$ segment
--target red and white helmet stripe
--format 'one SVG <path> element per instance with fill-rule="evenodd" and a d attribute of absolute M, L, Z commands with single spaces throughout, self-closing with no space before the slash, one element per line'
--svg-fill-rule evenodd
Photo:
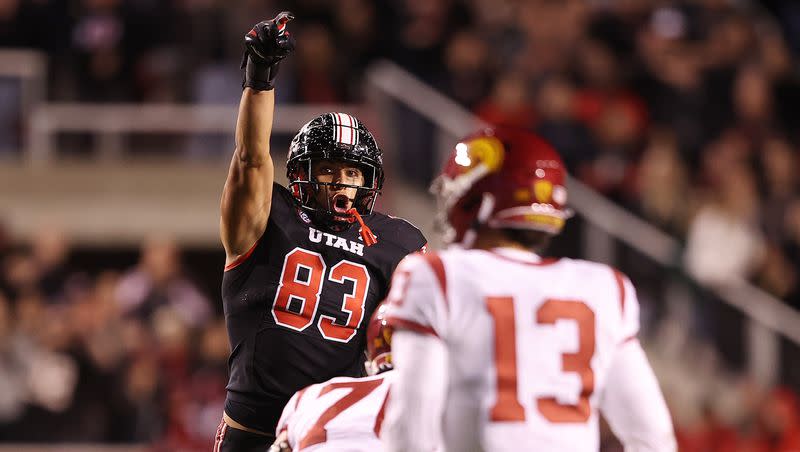
<path fill-rule="evenodd" d="M 357 145 L 359 140 L 358 127 L 357 120 L 349 114 L 335 112 L 337 113 L 331 113 L 334 124 L 334 141 L 345 144 L 353 145 Z"/>

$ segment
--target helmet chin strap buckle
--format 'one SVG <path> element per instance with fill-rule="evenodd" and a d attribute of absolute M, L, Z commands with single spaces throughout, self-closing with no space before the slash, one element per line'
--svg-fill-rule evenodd
<path fill-rule="evenodd" d="M 371 246 L 377 243 L 377 237 L 373 233 L 369 227 L 364 223 L 363 219 L 355 208 L 349 208 L 346 213 L 350 215 L 348 219 L 348 223 L 358 222 L 360 226 L 360 233 L 363 241 L 366 246 Z"/>

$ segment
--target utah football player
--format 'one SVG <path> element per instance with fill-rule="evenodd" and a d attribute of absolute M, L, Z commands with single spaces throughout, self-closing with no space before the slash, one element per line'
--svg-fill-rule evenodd
<path fill-rule="evenodd" d="M 405 221 L 372 211 L 384 179 L 381 152 L 373 136 L 361 121 L 345 113 L 326 113 L 305 124 L 291 143 L 287 164 L 288 188 L 275 184 L 269 144 L 274 108 L 274 85 L 279 63 L 295 46 L 286 26 L 292 14 L 283 12 L 274 19 L 259 23 L 245 36 L 244 84 L 236 130 L 236 146 L 221 200 L 221 237 L 227 256 L 221 292 L 231 348 L 225 412 L 218 431 L 215 451 L 263 451 L 273 443 L 275 428 L 285 403 L 298 389 L 339 376 L 361 376 L 363 371 L 364 330 L 373 311 L 386 294 L 392 272 L 404 255 L 423 249 L 426 242 L 420 231 Z"/>
<path fill-rule="evenodd" d="M 552 236 L 560 232 L 568 216 L 564 163 L 548 143 L 525 131 L 513 129 L 490 129 L 460 141 L 434 186 L 452 242 L 459 244 L 438 254 L 414 255 L 402 261 L 395 274 L 389 300 L 388 322 L 395 329 L 392 346 L 397 374 L 383 428 L 386 451 L 428 450 L 442 440 L 446 451 L 598 451 L 600 411 L 628 451 L 674 451 L 676 447 L 670 417 L 655 376 L 637 339 L 639 308 L 634 288 L 627 277 L 606 265 L 580 260 L 543 258 L 538 254 Z"/>

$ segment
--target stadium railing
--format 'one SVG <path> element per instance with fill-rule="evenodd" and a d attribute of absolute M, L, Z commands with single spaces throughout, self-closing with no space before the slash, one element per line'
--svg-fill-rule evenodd
<path fill-rule="evenodd" d="M 16 112 L 19 118 L 29 118 L 35 106 L 40 105 L 45 98 L 46 88 L 46 77 L 47 59 L 43 53 L 22 49 L 0 49 L 0 96 L 4 101 L 4 105 L 0 105 L 0 110 L 4 110 L 6 114 L 0 113 L 0 118 L 10 118 L 9 113 Z M 4 139 L 0 138 L 0 154 L 10 151 L 8 142 L 15 142 L 17 146 L 26 147 L 30 144 L 22 141 L 23 136 L 8 136 Z M 0 133 L 11 135 L 20 135 L 14 127 L 5 127 L 0 123 Z"/>
<path fill-rule="evenodd" d="M 96 156 L 101 160 L 110 161 L 118 160 L 123 153 L 123 135 L 131 133 L 165 133 L 230 135 L 229 143 L 233 143 L 232 135 L 236 125 L 237 107 L 228 105 L 126 104 L 47 103 L 43 103 L 33 109 L 29 122 L 27 143 L 26 160 L 34 166 L 44 166 L 53 162 L 57 155 L 56 135 L 65 132 L 85 132 L 100 137 L 94 144 Z M 273 129 L 277 133 L 294 133 L 310 118 L 324 111 L 350 111 L 357 115 L 364 108 L 358 105 L 281 105 L 279 114 L 275 115 Z"/>

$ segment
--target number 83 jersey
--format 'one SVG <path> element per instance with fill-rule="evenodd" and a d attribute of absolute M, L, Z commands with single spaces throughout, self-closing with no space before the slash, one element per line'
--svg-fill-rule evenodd
<path fill-rule="evenodd" d="M 264 234 L 248 253 L 225 268 L 222 287 L 224 310 L 231 349 L 225 411 L 236 421 L 248 427 L 270 433 L 274 431 L 284 405 L 298 389 L 339 376 L 361 376 L 363 372 L 364 333 L 370 317 L 379 302 L 385 298 L 393 271 L 403 257 L 424 247 L 426 242 L 420 231 L 406 221 L 375 212 L 363 219 L 377 237 L 377 243 L 369 247 L 363 244 L 357 224 L 342 232 L 331 232 L 315 227 L 308 216 L 300 210 L 286 188 L 275 183 L 273 187 L 271 214 Z"/>

